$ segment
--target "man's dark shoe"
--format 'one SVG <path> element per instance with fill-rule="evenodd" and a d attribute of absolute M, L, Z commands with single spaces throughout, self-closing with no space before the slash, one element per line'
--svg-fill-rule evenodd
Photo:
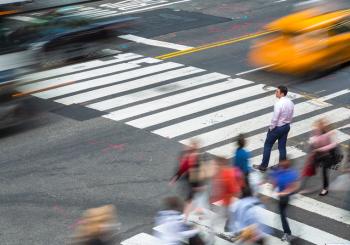
<path fill-rule="evenodd" d="M 253 168 L 260 171 L 261 172 L 266 172 L 267 168 L 264 167 L 260 165 L 254 164 L 253 163 Z"/>

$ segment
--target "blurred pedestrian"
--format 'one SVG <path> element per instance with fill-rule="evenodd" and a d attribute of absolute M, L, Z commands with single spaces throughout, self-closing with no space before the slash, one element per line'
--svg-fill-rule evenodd
<path fill-rule="evenodd" d="M 199 192 L 205 191 L 205 183 L 202 178 L 200 171 L 201 171 L 201 156 L 199 152 L 199 143 L 193 139 L 188 146 L 186 146 L 184 151 L 179 159 L 179 165 L 175 174 L 171 179 L 169 184 L 173 185 L 179 180 L 181 180 L 181 187 L 184 194 L 184 198 L 186 202 L 185 206 L 185 210 L 184 212 L 187 220 L 189 214 L 193 208 L 192 202 L 195 196 Z"/>
<path fill-rule="evenodd" d="M 245 242 L 249 242 L 262 245 L 267 244 L 265 240 L 268 232 L 265 226 L 263 225 L 262 220 L 258 207 L 263 208 L 263 205 L 258 198 L 253 196 L 251 190 L 249 186 L 242 187 L 240 198 L 230 205 L 229 210 L 229 214 L 228 231 L 233 233 L 240 241 Z"/>
<path fill-rule="evenodd" d="M 213 177 L 212 184 L 211 203 L 220 203 L 221 209 L 221 213 L 219 214 L 220 218 L 228 218 L 228 208 L 231 203 L 239 196 L 241 189 L 244 185 L 244 180 L 242 179 L 242 175 L 238 169 L 233 167 L 228 164 L 228 160 L 222 157 L 216 157 L 215 162 L 217 168 Z M 225 230 L 227 227 L 225 225 Z"/>
<path fill-rule="evenodd" d="M 86 210 L 82 218 L 79 222 L 76 231 L 76 233 L 73 239 L 73 245 L 113 245 L 120 241 L 118 237 L 118 233 L 120 226 L 117 222 L 116 215 L 116 208 L 112 205 L 108 205 L 99 207 Z"/>
<path fill-rule="evenodd" d="M 322 171 L 323 188 L 319 194 L 321 196 L 328 195 L 329 177 L 329 170 L 336 161 L 333 156 L 334 152 L 333 152 L 337 146 L 335 139 L 335 132 L 331 129 L 330 124 L 327 119 L 321 118 L 314 123 L 313 134 L 309 141 L 310 147 L 310 152 L 305 166 L 303 172 L 303 186 L 305 185 L 308 178 L 315 175 L 317 167 L 321 167 Z M 307 190 L 301 190 L 300 193 L 307 193 Z"/>
<path fill-rule="evenodd" d="M 164 210 L 158 212 L 156 216 L 155 223 L 158 228 L 155 234 L 158 238 L 162 240 L 162 245 L 182 245 L 186 244 L 193 245 L 205 245 L 199 235 L 199 231 L 191 226 L 185 222 L 185 218 L 183 214 L 184 205 L 181 199 L 177 197 L 168 197 L 164 199 Z"/>
<path fill-rule="evenodd" d="M 270 156 L 273 145 L 278 139 L 278 143 L 279 157 L 280 161 L 286 159 L 286 146 L 287 138 L 290 128 L 290 124 L 292 120 L 294 109 L 294 104 L 287 96 L 288 91 L 287 87 L 283 86 L 278 86 L 275 92 L 275 94 L 278 99 L 274 106 L 273 118 L 270 125 L 268 129 L 267 136 L 264 144 L 263 157 L 262 161 L 260 165 L 253 165 L 253 167 L 261 171 L 261 172 L 265 172 L 269 164 Z"/>
<path fill-rule="evenodd" d="M 345 167 L 343 171 L 344 173 L 348 175 L 348 178 L 350 178 L 350 145 L 347 145 L 348 149 L 346 162 Z M 345 197 L 344 206 L 346 210 L 350 211 L 350 186 L 348 186 L 348 189 L 345 195 Z"/>
<path fill-rule="evenodd" d="M 299 174 L 297 170 L 291 167 L 291 161 L 287 159 L 286 160 L 282 160 L 279 164 L 278 168 L 271 173 L 271 177 L 273 185 L 278 189 L 277 195 L 279 196 L 279 210 L 284 234 L 281 240 L 290 242 L 292 240 L 291 231 L 287 219 L 287 209 L 290 198 L 290 196 L 296 192 L 299 187 L 299 183 L 298 182 L 299 178 Z"/>
<path fill-rule="evenodd" d="M 245 145 L 246 143 L 245 138 L 243 134 L 241 134 L 238 136 L 237 143 L 238 147 L 232 160 L 233 160 L 233 166 L 239 168 L 244 175 L 246 184 L 249 185 L 249 173 L 251 172 L 251 168 L 249 162 L 250 157 L 250 153 L 245 149 Z"/>

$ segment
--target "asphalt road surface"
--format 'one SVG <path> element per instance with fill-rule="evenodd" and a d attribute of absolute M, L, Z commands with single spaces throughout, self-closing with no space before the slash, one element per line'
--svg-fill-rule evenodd
<path fill-rule="evenodd" d="M 125 15 L 141 17 L 136 24 L 101 44 L 101 57 L 94 60 L 84 61 L 45 71 L 25 74 L 23 78 L 27 83 L 20 88 L 22 92 L 31 93 L 34 102 L 46 108 L 46 112 L 41 114 L 33 123 L 2 131 L 0 143 L 1 158 L 0 165 L 0 179 L 2 187 L 0 193 L 0 244 L 12 245 L 19 244 L 47 245 L 66 244 L 84 209 L 112 203 L 117 206 L 119 220 L 122 224 L 121 237 L 125 244 L 146 244 L 141 233 L 152 234 L 154 218 L 163 197 L 176 193 L 176 189 L 168 187 L 167 182 L 175 170 L 177 154 L 191 137 L 201 140 L 204 151 L 210 154 L 230 157 L 234 149 L 233 139 L 242 131 L 248 136 L 248 148 L 252 154 L 252 163 L 259 163 L 267 126 L 270 120 L 274 98 L 274 87 L 283 84 L 288 86 L 291 98 L 296 102 L 295 115 L 288 141 L 288 152 L 295 161 L 297 168 L 302 168 L 307 152 L 307 140 L 310 134 L 312 123 L 318 118 L 326 116 L 331 120 L 344 150 L 349 146 L 350 132 L 350 85 L 349 80 L 350 68 L 346 66 L 334 72 L 317 79 L 309 80 L 257 70 L 248 63 L 247 54 L 259 31 L 266 23 L 291 12 L 296 1 L 256 0 L 233 1 L 229 0 L 156 0 L 152 1 L 107 1 L 81 5 L 81 14 L 92 15 L 98 18 Z M 299 237 L 301 244 L 350 244 L 350 213 L 344 209 L 343 193 L 330 193 L 323 198 L 316 193 L 298 197 L 291 203 L 289 215 L 293 234 Z M 285 244 L 278 239 L 282 233 L 275 199 L 267 189 L 262 189 L 263 194 L 270 200 L 264 212 L 266 223 L 274 231 L 268 244 Z M 320 178 L 315 178 L 309 185 L 321 188 Z M 277 153 L 274 149 L 271 160 L 272 165 L 277 163 Z M 332 181 L 340 172 L 332 171 L 331 176 Z M 216 244 L 227 244 L 222 239 L 217 238 Z M 203 48 L 187 49 L 212 44 Z M 219 231 L 223 228 L 218 225 L 215 229 Z M 24 16 L 35 16 L 34 12 Z"/>

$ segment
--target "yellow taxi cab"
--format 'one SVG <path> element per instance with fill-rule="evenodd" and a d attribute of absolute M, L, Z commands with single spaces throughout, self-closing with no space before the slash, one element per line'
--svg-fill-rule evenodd
<path fill-rule="evenodd" d="M 296 75 L 303 75 L 327 71 L 344 63 L 350 61 L 350 9 L 344 9 L 332 11 L 323 11 L 319 8 L 312 8 L 300 11 L 276 20 L 265 26 L 265 31 L 268 33 L 256 42 L 252 47 L 249 54 L 249 60 L 254 66 L 261 67 L 265 67 L 265 69 L 281 73 Z"/>

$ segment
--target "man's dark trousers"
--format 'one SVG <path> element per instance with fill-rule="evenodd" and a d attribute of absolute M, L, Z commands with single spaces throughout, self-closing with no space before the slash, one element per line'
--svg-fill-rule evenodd
<path fill-rule="evenodd" d="M 279 158 L 279 160 L 285 160 L 286 158 L 286 146 L 287 138 L 290 128 L 290 124 L 286 124 L 280 127 L 276 127 L 273 129 L 268 131 L 266 139 L 264 144 L 264 148 L 263 157 L 261 165 L 262 167 L 267 168 L 269 163 L 271 152 L 271 150 L 276 140 L 278 140 Z"/>

